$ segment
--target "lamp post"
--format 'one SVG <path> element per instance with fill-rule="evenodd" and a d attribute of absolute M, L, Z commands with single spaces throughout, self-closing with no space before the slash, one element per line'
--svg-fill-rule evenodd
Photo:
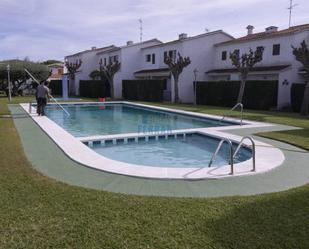
<path fill-rule="evenodd" d="M 194 74 L 194 105 L 197 105 L 197 97 L 196 93 L 197 95 L 197 91 L 196 87 L 197 89 L 196 85 L 197 77 L 199 71 L 198 71 L 196 67 L 193 72 Z"/>
<path fill-rule="evenodd" d="M 9 97 L 8 95 L 9 99 L 9 102 L 11 102 L 11 89 L 10 74 L 10 65 L 8 64 L 6 68 L 7 69 L 8 77 L 8 91 L 9 95 L 8 93 Z"/>

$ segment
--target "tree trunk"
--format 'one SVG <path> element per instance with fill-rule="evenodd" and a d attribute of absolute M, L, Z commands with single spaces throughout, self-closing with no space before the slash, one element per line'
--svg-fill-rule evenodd
<path fill-rule="evenodd" d="M 76 95 L 75 92 L 75 79 L 70 78 L 69 81 L 69 96 L 73 96 Z"/>
<path fill-rule="evenodd" d="M 301 113 L 299 114 L 304 115 L 308 115 L 309 98 L 309 82 L 307 79 L 305 86 L 304 95 L 301 108 Z"/>
<path fill-rule="evenodd" d="M 237 99 L 237 103 L 242 103 L 243 99 L 244 92 L 245 88 L 246 81 L 246 77 L 241 77 L 241 83 L 238 97 Z"/>
<path fill-rule="evenodd" d="M 113 80 L 109 80 L 110 87 L 110 91 L 111 99 L 114 100 L 114 87 Z"/>
<path fill-rule="evenodd" d="M 179 78 L 180 77 L 176 76 L 177 77 L 173 76 L 174 78 L 174 103 L 179 103 L 179 89 L 178 84 Z"/>

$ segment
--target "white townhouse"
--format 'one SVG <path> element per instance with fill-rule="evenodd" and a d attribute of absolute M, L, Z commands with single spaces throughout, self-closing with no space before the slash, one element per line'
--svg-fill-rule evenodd
<path fill-rule="evenodd" d="M 196 76 L 196 80 L 205 80 L 206 78 L 205 72 L 213 67 L 213 60 L 215 55 L 214 44 L 228 41 L 234 39 L 233 37 L 219 29 L 218 31 L 210 32 L 195 36 L 189 37 L 185 34 L 180 34 L 178 39 L 170 42 L 162 43 L 156 45 L 145 47 L 141 49 L 141 56 L 139 59 L 139 70 L 134 71 L 134 76 L 138 79 L 167 79 L 167 87 L 164 94 L 167 101 L 173 98 L 173 80 L 170 74 L 167 66 L 164 62 L 165 57 L 169 56 L 176 59 L 178 52 L 184 57 L 190 57 L 191 63 L 188 67 L 185 68 L 179 79 L 179 97 L 181 102 L 185 103 L 194 102 L 194 94 L 193 83 Z"/>
<path fill-rule="evenodd" d="M 69 78 L 69 91 L 71 95 L 79 95 L 79 81 L 82 80 L 86 80 L 90 79 L 89 74 L 93 71 L 99 67 L 97 55 L 98 52 L 107 51 L 117 48 L 113 45 L 109 46 L 100 48 L 92 47 L 91 49 L 87 50 L 67 56 L 65 58 L 65 62 L 74 63 L 79 60 L 83 61 L 82 62 L 81 67 L 80 67 L 75 75 L 75 80 L 73 81 L 72 82 Z M 64 72 L 67 73 L 67 70 Z"/>
<path fill-rule="evenodd" d="M 237 50 L 241 54 L 247 52 L 250 48 L 254 50 L 264 46 L 264 51 L 263 60 L 255 66 L 253 70 L 249 75 L 249 80 L 278 80 L 278 100 L 277 107 L 280 108 L 290 105 L 290 90 L 293 83 L 303 83 L 305 79 L 300 75 L 303 73 L 301 64 L 295 60 L 295 58 L 292 52 L 292 46 L 299 47 L 302 41 L 305 40 L 309 45 L 309 24 L 292 27 L 288 29 L 280 30 L 276 27 L 272 26 L 267 28 L 264 32 L 256 33 L 253 32 L 254 27 L 250 25 L 247 27 L 248 33 L 246 36 L 221 43 L 217 43 L 214 47 L 215 53 L 212 69 L 207 71 L 207 76 L 208 80 L 239 80 L 239 75 L 237 71 L 232 65 L 229 56 L 230 52 Z"/>
<path fill-rule="evenodd" d="M 114 80 L 114 84 L 115 98 L 122 98 L 122 80 L 131 80 L 135 79 L 134 72 L 140 69 L 140 61 L 142 57 L 142 49 L 146 47 L 161 44 L 162 42 L 156 39 L 149 40 L 137 43 L 133 43 L 132 41 L 128 41 L 126 45 L 121 47 L 116 47 L 110 50 L 104 51 L 97 51 L 97 57 L 96 61 L 97 65 L 93 70 L 98 68 L 100 61 L 105 65 L 111 62 L 119 61 L 121 64 L 120 70 L 115 74 Z"/>
<path fill-rule="evenodd" d="M 151 46 L 156 45 L 162 42 L 156 39 L 150 40 L 138 43 L 134 43 L 129 40 L 125 46 L 117 47 L 113 45 L 101 48 L 92 47 L 90 50 L 87 50 L 71 55 L 65 57 L 65 61 L 76 63 L 75 62 L 81 59 L 82 63 L 76 74 L 74 82 L 69 82 L 70 94 L 79 95 L 79 84 L 80 80 L 90 80 L 89 74 L 93 71 L 99 69 L 99 63 L 103 63 L 103 65 L 107 65 L 109 62 L 113 62 L 118 61 L 121 63 L 121 68 L 116 74 L 114 78 L 114 82 L 115 98 L 122 98 L 122 80 L 127 79 L 135 79 L 134 75 L 133 73 L 140 68 L 141 49 L 147 46 Z"/>

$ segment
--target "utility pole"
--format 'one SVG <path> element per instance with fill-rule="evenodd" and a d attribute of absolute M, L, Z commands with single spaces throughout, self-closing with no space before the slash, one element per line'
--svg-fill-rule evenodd
<path fill-rule="evenodd" d="M 297 6 L 299 5 L 297 4 L 293 4 L 293 0 L 290 0 L 290 5 L 287 9 L 289 10 L 289 29 L 291 27 L 292 13 L 293 9 Z"/>
<path fill-rule="evenodd" d="M 9 99 L 9 102 L 11 102 L 11 88 L 10 73 L 10 66 L 8 63 L 7 67 L 8 79 L 8 91 L 9 95 L 8 93 L 9 97 L 8 95 Z"/>
<path fill-rule="evenodd" d="M 143 23 L 142 19 L 139 19 L 140 26 L 139 30 L 140 28 L 140 42 L 144 41 L 143 40 Z"/>

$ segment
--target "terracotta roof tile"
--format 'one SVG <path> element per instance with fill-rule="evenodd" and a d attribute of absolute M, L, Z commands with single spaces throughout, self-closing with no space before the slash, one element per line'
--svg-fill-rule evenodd
<path fill-rule="evenodd" d="M 255 40 L 265 39 L 274 37 L 288 35 L 301 32 L 304 31 L 309 30 L 309 24 L 303 24 L 305 25 L 300 25 L 291 27 L 287 29 L 277 31 L 267 32 L 262 32 L 249 35 L 232 40 L 225 42 L 216 44 L 216 46 L 231 44 L 245 42 Z"/>

